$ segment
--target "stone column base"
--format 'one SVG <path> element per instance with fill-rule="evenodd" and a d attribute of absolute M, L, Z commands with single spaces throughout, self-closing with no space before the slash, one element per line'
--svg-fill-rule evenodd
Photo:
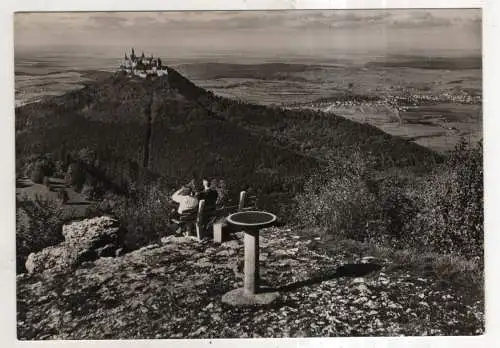
<path fill-rule="evenodd" d="M 280 296 L 279 292 L 261 292 L 253 294 L 246 292 L 244 288 L 239 288 L 234 290 L 230 291 L 223 295 L 222 300 L 223 303 L 234 306 L 263 306 L 271 304 L 277 300 Z"/>
<path fill-rule="evenodd" d="M 224 219 L 216 221 L 213 225 L 213 232 L 214 242 L 219 244 L 224 242 L 228 240 L 229 234 L 229 227 L 227 223 Z"/>

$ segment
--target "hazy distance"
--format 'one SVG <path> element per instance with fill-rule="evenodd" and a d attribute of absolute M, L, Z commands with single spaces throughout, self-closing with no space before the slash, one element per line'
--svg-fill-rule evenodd
<path fill-rule="evenodd" d="M 274 59 L 295 57 L 323 59 L 351 56 L 381 56 L 395 54 L 456 55 L 481 55 L 481 9 L 435 9 L 431 10 L 407 9 L 402 10 L 327 10 L 191 12 L 111 12 L 19 13 L 15 15 L 15 43 L 16 55 L 26 52 L 45 52 L 89 55 L 97 54 L 101 57 L 121 57 L 125 49 L 132 46 L 167 57 L 178 58 L 214 58 L 221 57 L 238 59 L 255 57 Z"/>

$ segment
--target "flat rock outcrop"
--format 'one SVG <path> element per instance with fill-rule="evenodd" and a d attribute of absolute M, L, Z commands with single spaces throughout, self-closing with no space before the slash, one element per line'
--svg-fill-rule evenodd
<path fill-rule="evenodd" d="M 226 292 L 242 286 L 243 241 L 238 233 L 233 241 L 218 245 L 209 241 L 199 242 L 183 237 L 166 237 L 158 244 L 151 245 L 115 258 L 102 258 L 86 262 L 72 273 L 60 273 L 54 268 L 41 273 L 19 275 L 17 279 L 18 289 L 18 339 L 113 339 L 257 337 L 442 335 L 469 335 L 483 333 L 483 310 L 481 297 L 461 294 L 456 287 L 443 285 L 438 279 L 402 269 L 390 269 L 391 260 L 375 259 L 369 255 L 355 255 L 347 251 L 332 255 L 323 254 L 312 247 L 316 240 L 299 236 L 297 231 L 275 228 L 262 230 L 260 259 L 262 287 L 281 293 L 280 301 L 268 307 L 233 307 L 225 305 L 221 299 Z"/>
<path fill-rule="evenodd" d="M 46 248 L 39 252 L 35 253 L 31 253 L 28 257 L 25 266 L 29 274 L 50 270 L 61 272 L 73 270 L 84 262 L 94 260 L 100 257 L 114 256 L 120 248 L 121 231 L 118 222 L 112 218 L 107 216 L 102 216 L 71 223 L 63 226 L 62 234 L 65 240 L 58 245 Z"/>

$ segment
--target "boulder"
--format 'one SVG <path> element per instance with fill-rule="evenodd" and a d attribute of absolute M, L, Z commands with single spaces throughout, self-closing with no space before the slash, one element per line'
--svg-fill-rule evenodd
<path fill-rule="evenodd" d="M 122 247 L 121 242 L 121 230 L 117 221 L 107 216 L 103 216 L 74 222 L 63 226 L 62 234 L 65 240 L 58 245 L 46 248 L 39 252 L 30 254 L 25 264 L 27 271 L 31 274 L 50 270 L 58 272 L 62 272 L 72 270 L 85 262 L 89 262 L 101 257 L 115 256 L 117 251 Z"/>
<path fill-rule="evenodd" d="M 29 254 L 25 266 L 29 274 L 37 273 L 41 272 L 46 269 L 52 269 L 56 271 L 67 269 L 71 267 L 71 265 L 75 263 L 70 254 L 68 254 L 68 250 L 59 246 L 52 246 L 43 249 L 39 252 Z"/>
<path fill-rule="evenodd" d="M 65 243 L 74 244 L 78 245 L 83 248 L 92 248 L 97 245 L 100 247 L 109 244 L 117 244 L 120 237 L 118 221 L 108 216 L 103 216 L 75 222 L 63 226 L 62 233 L 65 239 Z"/>

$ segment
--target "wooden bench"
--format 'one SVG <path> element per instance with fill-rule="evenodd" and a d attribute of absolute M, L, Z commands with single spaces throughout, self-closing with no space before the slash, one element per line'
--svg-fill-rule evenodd
<path fill-rule="evenodd" d="M 186 212 L 185 212 L 177 219 L 171 219 L 171 223 L 172 222 L 178 225 L 181 232 L 184 228 L 186 237 L 187 236 L 191 235 L 193 228 L 195 229 L 197 238 L 201 240 L 204 231 L 208 223 L 211 218 L 215 213 L 216 208 L 209 208 L 207 209 L 205 200 L 200 200 L 198 205 L 198 209 Z"/>
<path fill-rule="evenodd" d="M 190 235 L 193 226 L 196 232 L 196 236 L 198 240 L 202 239 L 208 227 L 212 224 L 214 233 L 214 241 L 218 242 L 222 241 L 223 228 L 222 226 L 226 216 L 235 211 L 245 209 L 245 204 L 247 195 L 245 191 L 241 191 L 239 203 L 237 206 L 211 206 L 213 207 L 206 206 L 205 200 L 199 200 L 198 209 L 184 213 L 177 219 L 171 219 L 172 222 L 178 225 L 181 230 L 187 228 L 185 235 Z"/>

